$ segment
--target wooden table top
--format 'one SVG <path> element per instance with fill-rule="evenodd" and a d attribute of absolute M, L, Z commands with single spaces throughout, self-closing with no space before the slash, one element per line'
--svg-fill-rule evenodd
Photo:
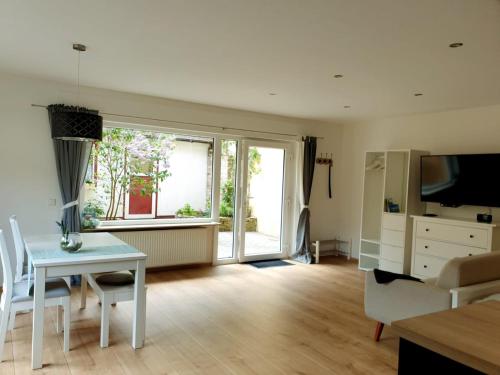
<path fill-rule="evenodd" d="M 405 339 L 468 366 L 489 374 L 500 374 L 500 301 L 489 301 L 484 303 L 472 304 L 456 309 L 449 310 L 393 322 L 390 326 L 396 334 Z"/>

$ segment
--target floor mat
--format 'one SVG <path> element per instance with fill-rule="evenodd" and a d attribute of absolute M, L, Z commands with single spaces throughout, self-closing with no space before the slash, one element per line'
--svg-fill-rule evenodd
<path fill-rule="evenodd" d="M 257 268 L 280 267 L 281 266 L 291 266 L 295 264 L 291 263 L 281 260 L 277 260 L 256 261 L 245 263 L 251 265 Z"/>

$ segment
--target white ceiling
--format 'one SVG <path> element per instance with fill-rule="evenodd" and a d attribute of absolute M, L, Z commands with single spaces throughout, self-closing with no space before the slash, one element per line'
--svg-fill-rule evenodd
<path fill-rule="evenodd" d="M 36 1 L 2 0 L 0 4 L 0 70 L 75 83 L 76 54 L 71 48 L 73 41 L 88 44 L 88 52 L 81 56 L 81 81 L 85 85 L 254 111 L 321 120 L 342 120 L 444 110 L 500 103 L 500 0 L 170 0 L 56 0 Z M 451 42 L 464 42 L 464 47 L 454 49 L 447 47 Z M 335 79 L 333 74 L 343 74 L 345 78 Z M 422 92 L 424 96 L 414 97 L 415 92 Z"/>

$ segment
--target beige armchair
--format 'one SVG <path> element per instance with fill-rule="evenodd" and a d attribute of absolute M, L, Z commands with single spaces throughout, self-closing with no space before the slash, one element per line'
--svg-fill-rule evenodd
<path fill-rule="evenodd" d="M 365 284 L 365 312 L 367 316 L 377 321 L 377 325 L 375 333 L 375 340 L 379 341 L 384 325 L 389 325 L 394 321 L 457 307 L 488 296 L 500 292 L 500 251 L 472 256 L 452 259 L 446 263 L 437 278 L 424 280 L 424 283 L 406 280 L 395 280 L 386 284 L 377 284 L 373 272 L 367 272 Z"/>

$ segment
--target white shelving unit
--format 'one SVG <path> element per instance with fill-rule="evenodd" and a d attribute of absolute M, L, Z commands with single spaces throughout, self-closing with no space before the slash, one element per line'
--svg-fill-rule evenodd
<path fill-rule="evenodd" d="M 386 151 L 366 151 L 364 167 L 365 171 L 364 175 L 362 205 L 362 219 L 359 255 L 359 268 L 363 270 L 369 270 L 377 268 L 400 273 L 409 273 L 411 266 L 412 226 L 410 216 L 424 213 L 426 205 L 419 200 L 420 156 L 429 153 L 424 151 L 408 150 L 390 150 Z M 385 204 L 388 199 L 399 206 L 399 212 L 389 212 L 389 207 Z"/>

